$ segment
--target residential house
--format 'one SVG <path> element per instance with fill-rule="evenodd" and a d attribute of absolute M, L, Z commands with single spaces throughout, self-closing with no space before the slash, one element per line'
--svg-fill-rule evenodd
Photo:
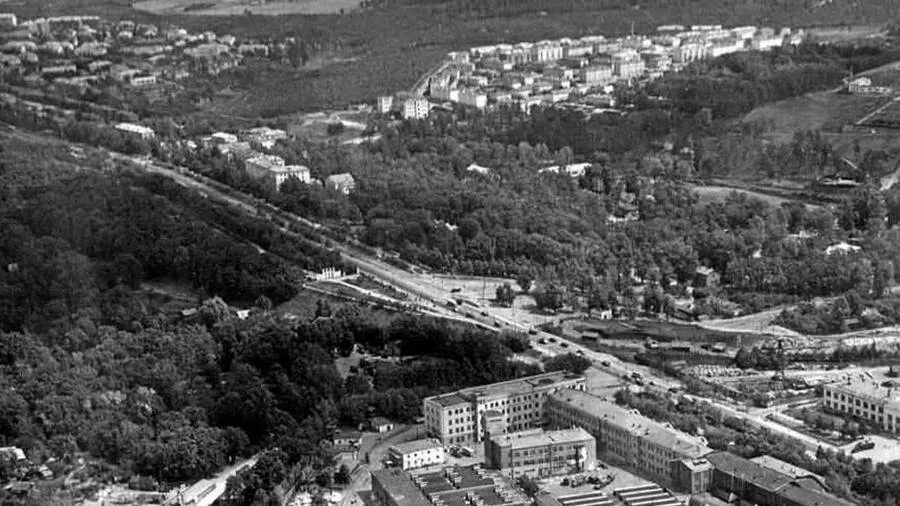
<path fill-rule="evenodd" d="M 348 173 L 341 173 L 328 176 L 324 182 L 326 188 L 348 195 L 355 189 L 356 184 L 352 175 Z"/>

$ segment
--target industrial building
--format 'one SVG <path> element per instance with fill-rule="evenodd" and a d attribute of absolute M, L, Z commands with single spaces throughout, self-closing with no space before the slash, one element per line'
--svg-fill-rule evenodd
<path fill-rule="evenodd" d="M 900 425 L 900 389 L 884 386 L 875 381 L 851 381 L 825 385 L 823 395 L 825 409 L 836 413 L 847 414 L 876 423 L 885 430 L 896 434 Z"/>
<path fill-rule="evenodd" d="M 507 434 L 492 436 L 485 441 L 485 463 L 487 467 L 500 470 L 512 477 L 523 475 L 534 477 L 542 477 L 594 470 L 596 466 L 596 441 L 588 432 L 580 428 L 545 431 L 541 428 Z"/>
<path fill-rule="evenodd" d="M 684 459 L 699 459 L 711 452 L 704 439 L 687 435 L 669 426 L 642 416 L 635 410 L 629 410 L 610 402 L 578 390 L 563 390 L 548 397 L 546 412 L 551 427 L 583 427 L 596 438 L 598 455 L 607 455 L 632 467 L 642 474 L 660 482 L 681 488 L 687 488 L 694 479 L 690 477 L 687 483 L 676 483 L 676 465 Z"/>
<path fill-rule="evenodd" d="M 727 452 L 717 452 L 706 456 L 714 468 L 711 489 L 713 495 L 724 499 L 735 496 L 745 502 L 775 506 L 850 506 L 852 503 L 830 494 L 824 486 L 815 477 L 804 477 L 796 478 L 761 464 Z"/>
<path fill-rule="evenodd" d="M 394 445 L 388 449 L 388 455 L 393 464 L 405 470 L 444 464 L 446 460 L 445 450 L 442 444 L 436 439 L 422 439 Z"/>
<path fill-rule="evenodd" d="M 445 444 L 471 444 L 483 441 L 484 427 L 487 422 L 503 425 L 503 430 L 514 432 L 543 426 L 545 419 L 545 401 L 550 394 L 566 389 L 586 389 L 584 376 L 562 371 L 557 371 L 498 383 L 465 389 L 452 393 L 435 396 L 424 399 L 423 410 L 427 435 L 437 438 Z M 488 410 L 493 412 L 487 419 L 484 415 Z"/>

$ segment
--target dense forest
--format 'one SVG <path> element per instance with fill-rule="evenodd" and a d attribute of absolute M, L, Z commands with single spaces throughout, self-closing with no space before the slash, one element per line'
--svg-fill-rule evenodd
<path fill-rule="evenodd" d="M 293 257 L 266 254 L 236 238 L 253 234 L 253 226 L 178 185 L 134 175 L 93 150 L 73 153 L 63 144 L 42 145 L 19 141 L 1 144 L 4 156 L 0 166 L 0 293 L 0 445 L 19 445 L 36 464 L 49 462 L 55 472 L 70 471 L 83 456 L 99 483 L 126 480 L 145 488 L 203 478 L 234 460 L 256 454 L 260 462 L 231 483 L 227 504 L 276 504 L 278 488 L 329 483 L 334 473 L 329 439 L 335 426 L 355 426 L 374 414 L 406 422 L 418 414 L 423 395 L 535 373 L 541 368 L 510 360 L 511 355 L 527 348 L 527 339 L 513 334 L 498 335 L 418 317 L 378 314 L 358 306 L 332 307 L 322 300 L 316 313 L 285 321 L 272 311 L 273 304 L 298 295 L 299 264 L 311 267 L 329 261 L 327 251 L 303 249 L 287 243 Z M 334 360 L 358 348 L 372 354 L 346 378 L 338 374 Z M 241 320 L 229 302 L 248 303 L 254 304 L 249 318 Z M 177 295 L 159 294 L 146 283 L 176 287 Z M 42 505 L 51 499 L 55 489 L 31 499 Z M 11 469 L 2 464 L 0 476 L 11 476 Z"/>

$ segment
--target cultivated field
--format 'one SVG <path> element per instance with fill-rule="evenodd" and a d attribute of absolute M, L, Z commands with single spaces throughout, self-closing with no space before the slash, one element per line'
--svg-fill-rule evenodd
<path fill-rule="evenodd" d="M 256 15 L 274 15 L 297 14 L 309 15 L 316 14 L 330 14 L 348 12 L 359 7 L 359 0 L 291 0 L 269 1 L 229 0 L 144 0 L 136 2 L 133 8 L 157 14 L 177 15 L 182 14 L 212 16 L 225 16 L 242 15 L 249 13 Z"/>

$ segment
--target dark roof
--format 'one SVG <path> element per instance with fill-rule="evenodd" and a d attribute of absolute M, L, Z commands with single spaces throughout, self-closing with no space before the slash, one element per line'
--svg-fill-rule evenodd
<path fill-rule="evenodd" d="M 372 471 L 372 480 L 378 482 L 388 495 L 393 499 L 397 506 L 424 506 L 429 504 L 428 500 L 415 484 L 407 473 L 397 469 L 389 469 Z"/>
<path fill-rule="evenodd" d="M 717 472 L 722 472 L 758 486 L 771 492 L 775 492 L 793 481 L 790 476 L 770 469 L 728 452 L 723 451 L 706 455 L 706 459 L 713 464 Z"/>
<path fill-rule="evenodd" d="M 789 500 L 791 503 L 804 506 L 852 506 L 853 503 L 823 492 L 809 489 L 795 483 L 791 483 L 778 493 L 779 495 Z"/>

